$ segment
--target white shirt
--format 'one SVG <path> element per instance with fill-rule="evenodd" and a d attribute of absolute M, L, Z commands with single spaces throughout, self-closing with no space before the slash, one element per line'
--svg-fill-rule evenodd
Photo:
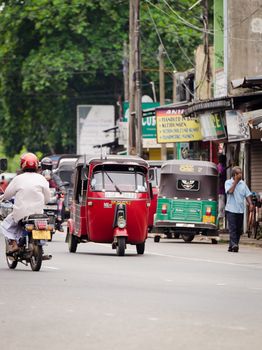
<path fill-rule="evenodd" d="M 43 213 L 43 209 L 45 204 L 50 200 L 50 195 L 49 184 L 47 180 L 41 174 L 35 173 L 26 172 L 16 176 L 10 183 L 4 192 L 3 199 L 11 200 L 14 196 L 13 217 L 16 222 L 17 222 L 23 218 L 33 214 L 39 214 Z"/>

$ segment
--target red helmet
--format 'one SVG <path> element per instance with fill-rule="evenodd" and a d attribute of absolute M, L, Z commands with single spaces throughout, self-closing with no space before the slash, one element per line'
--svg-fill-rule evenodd
<path fill-rule="evenodd" d="M 29 169 L 37 171 L 39 163 L 38 159 L 36 155 L 32 153 L 26 153 L 22 155 L 20 159 L 20 166 L 22 170 L 29 170 Z"/>

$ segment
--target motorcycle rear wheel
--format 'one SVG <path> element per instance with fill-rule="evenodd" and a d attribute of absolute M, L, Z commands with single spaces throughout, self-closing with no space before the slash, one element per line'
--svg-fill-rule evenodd
<path fill-rule="evenodd" d="M 43 251 L 42 246 L 38 245 L 33 243 L 33 250 L 32 255 L 30 259 L 30 264 L 32 271 L 39 271 L 41 267 L 42 263 L 42 261 Z"/>
<path fill-rule="evenodd" d="M 78 240 L 76 236 L 72 233 L 73 234 L 69 233 L 68 232 L 69 237 L 68 235 L 68 248 L 70 253 L 75 253 L 77 249 L 78 244 Z"/>
<path fill-rule="evenodd" d="M 8 267 L 11 269 L 15 269 L 18 263 L 18 260 L 15 258 L 11 256 L 7 256 L 6 254 L 6 259 Z M 9 244 L 8 245 L 8 241 L 6 238 L 6 253 L 8 252 Z"/>

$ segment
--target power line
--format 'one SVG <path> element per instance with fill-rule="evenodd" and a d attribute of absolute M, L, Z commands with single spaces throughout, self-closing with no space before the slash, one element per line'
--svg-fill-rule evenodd
<path fill-rule="evenodd" d="M 149 13 L 153 23 L 160 42 L 163 47 L 168 59 L 170 63 L 173 68 L 174 71 L 177 71 L 177 69 L 175 65 L 170 58 L 161 38 L 160 34 L 158 30 L 155 22 L 152 16 L 151 11 L 147 3 Z M 194 97 L 193 93 L 190 90 L 187 86 L 187 85 L 183 83 L 183 85 L 188 92 L 192 97 Z M 147 0 L 145 1 L 149 2 Z"/>

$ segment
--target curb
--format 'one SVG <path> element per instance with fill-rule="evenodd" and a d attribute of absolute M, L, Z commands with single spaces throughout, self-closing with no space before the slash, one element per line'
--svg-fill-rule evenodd
<path fill-rule="evenodd" d="M 257 240 L 253 238 L 249 238 L 246 236 L 241 236 L 240 241 L 240 245 L 244 245 L 251 246 L 259 248 L 262 248 L 262 238 L 261 240 Z M 217 243 L 220 244 L 228 244 L 229 242 L 229 235 L 226 233 L 222 233 L 224 234 L 220 234 L 217 238 Z M 209 237 L 201 235 L 196 235 L 194 241 L 200 241 L 198 242 L 205 241 L 210 241 L 211 244 L 211 237 Z M 148 236 L 148 238 L 155 238 L 153 237 L 157 234 L 155 233 L 149 233 Z M 163 234 L 159 234 L 159 235 L 161 238 L 162 239 L 166 239 L 166 236 Z"/>

